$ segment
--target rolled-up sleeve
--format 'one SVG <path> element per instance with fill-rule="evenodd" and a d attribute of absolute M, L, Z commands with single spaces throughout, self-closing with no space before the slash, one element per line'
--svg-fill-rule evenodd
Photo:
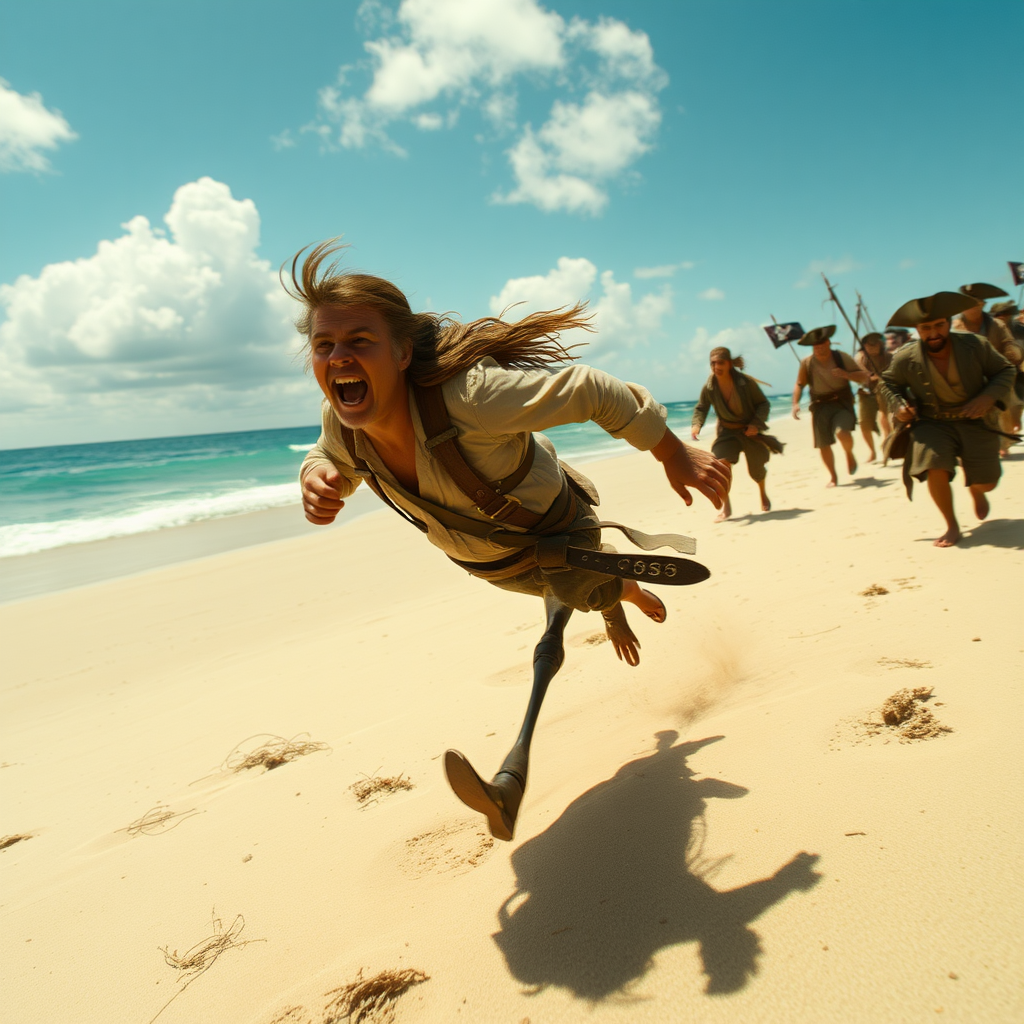
<path fill-rule="evenodd" d="M 641 385 L 622 381 L 601 370 L 578 364 L 556 371 L 504 369 L 491 359 L 485 359 L 476 368 L 471 386 L 476 415 L 481 428 L 496 438 L 526 432 L 541 431 L 559 425 L 592 421 L 614 437 L 623 439 L 639 450 L 651 450 L 663 439 L 668 412 Z"/>
<path fill-rule="evenodd" d="M 320 438 L 303 460 L 299 474 L 300 484 L 314 468 L 325 468 L 337 470 L 341 477 L 341 481 L 336 487 L 343 499 L 350 496 L 357 488 L 361 480 L 349 458 L 335 416 L 329 404 L 325 401 L 322 406 L 322 428 Z"/>

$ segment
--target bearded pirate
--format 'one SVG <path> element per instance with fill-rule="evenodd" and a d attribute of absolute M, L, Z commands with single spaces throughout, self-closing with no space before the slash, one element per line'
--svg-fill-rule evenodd
<path fill-rule="evenodd" d="M 693 541 L 670 534 L 652 536 L 598 520 L 593 510 L 599 498 L 588 480 L 560 462 L 549 440 L 536 432 L 565 423 L 591 421 L 661 461 L 670 484 L 688 506 L 692 486 L 720 508 L 728 492 L 731 467 L 698 449 L 687 448 L 666 426 L 666 412 L 645 389 L 584 365 L 552 368 L 574 357 L 558 340 L 559 333 L 574 328 L 591 329 L 584 305 L 534 314 L 512 324 L 490 317 L 465 324 L 430 313 L 413 314 L 405 295 L 387 280 L 323 265 L 341 247 L 326 241 L 313 249 L 298 269 L 301 252 L 293 259 L 285 289 L 304 306 L 295 326 L 309 341 L 309 363 L 324 395 L 321 437 L 304 461 L 300 474 L 305 515 L 314 524 L 330 523 L 362 480 L 461 568 L 505 590 L 543 597 L 547 628 L 534 653 L 534 686 L 520 736 L 491 783 L 484 782 L 462 754 L 450 749 L 444 757 L 447 779 L 461 801 L 486 816 L 493 836 L 510 840 L 526 784 L 530 741 L 547 685 L 562 664 L 564 627 L 573 611 L 600 611 L 615 654 L 632 667 L 639 663 L 639 642 L 627 623 L 623 603 L 631 603 L 658 624 L 667 618 L 664 603 L 636 581 L 676 584 L 698 582 L 710 575 L 702 565 L 673 556 L 620 555 L 601 544 L 601 526 L 615 526 L 646 551 L 667 546 L 692 554 Z"/>
<path fill-rule="evenodd" d="M 765 487 L 768 460 L 772 453 L 781 454 L 784 446 L 777 438 L 765 433 L 771 406 L 760 387 L 760 381 L 742 372 L 745 364 L 742 356 L 733 357 L 727 347 L 716 347 L 710 353 L 711 373 L 700 394 L 692 419 L 691 438 L 696 441 L 711 406 L 715 410 L 717 421 L 716 436 L 712 446 L 712 455 L 736 465 L 742 452 L 745 456 L 749 474 L 758 486 L 762 511 L 767 512 L 772 508 Z M 725 521 L 732 513 L 731 502 L 728 495 L 715 522 Z"/>
<path fill-rule="evenodd" d="M 794 419 L 799 419 L 799 406 L 804 386 L 809 388 L 814 443 L 830 476 L 828 487 L 835 487 L 838 483 L 832 446 L 837 438 L 846 455 L 848 472 L 852 475 L 858 467 L 853 452 L 853 430 L 856 424 L 854 409 L 854 398 L 850 381 L 866 385 L 870 375 L 860 368 L 849 355 L 831 347 L 830 340 L 836 329 L 834 325 L 812 329 L 799 341 L 798 345 L 814 347 L 812 354 L 801 361 L 792 398 L 792 414 Z"/>
<path fill-rule="evenodd" d="M 941 292 L 905 303 L 891 318 L 890 324 L 916 328 L 919 338 L 898 350 L 878 386 L 900 427 L 891 436 L 887 453 L 895 458 L 898 441 L 907 442 L 904 451 L 904 480 L 910 497 L 913 479 L 927 482 L 928 489 L 946 524 L 946 532 L 933 543 L 939 548 L 954 546 L 960 537 L 950 484 L 960 463 L 978 518 L 984 520 L 990 511 L 987 493 L 995 488 L 1001 473 L 999 454 L 1001 432 L 987 418 L 995 406 L 1002 406 L 1013 384 L 1016 369 L 984 339 L 973 333 L 951 332 L 950 317 L 976 305 L 975 298 L 952 292 Z"/>

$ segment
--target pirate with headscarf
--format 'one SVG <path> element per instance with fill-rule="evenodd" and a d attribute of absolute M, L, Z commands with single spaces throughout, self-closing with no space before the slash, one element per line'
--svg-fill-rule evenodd
<path fill-rule="evenodd" d="M 711 374 L 702 389 L 693 414 L 690 437 L 696 441 L 710 409 L 714 408 L 717 419 L 716 436 L 712 446 L 712 455 L 736 465 L 741 453 L 745 456 L 750 477 L 758 485 L 762 512 L 771 511 L 771 504 L 765 488 L 768 461 L 771 454 L 782 454 L 784 444 L 766 432 L 771 405 L 760 387 L 761 382 L 743 371 L 745 364 L 742 356 L 733 356 L 727 347 L 715 347 L 710 353 Z M 732 515 L 731 501 L 727 495 L 724 506 L 715 521 L 723 521 Z"/>

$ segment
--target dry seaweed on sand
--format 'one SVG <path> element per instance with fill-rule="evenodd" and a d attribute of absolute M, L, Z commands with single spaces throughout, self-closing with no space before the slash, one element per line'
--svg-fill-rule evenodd
<path fill-rule="evenodd" d="M 323 1024 L 335 1024 L 343 1020 L 350 1020 L 357 1024 L 387 1024 L 394 1020 L 395 1002 L 412 986 L 430 979 L 424 972 L 415 969 L 385 970 L 365 980 L 361 968 L 355 980 L 346 985 L 325 993 L 331 998 L 324 1008 Z"/>
<path fill-rule="evenodd" d="M 253 942 L 266 941 L 261 939 L 238 940 L 245 926 L 244 917 L 239 913 L 226 930 L 215 912 L 212 918 L 213 934 L 194 945 L 181 954 L 175 950 L 172 954 L 167 947 L 161 947 L 167 964 L 178 971 L 190 982 L 210 968 L 223 953 L 232 948 L 239 948 Z"/>
<path fill-rule="evenodd" d="M 23 834 L 16 834 L 0 837 L 0 851 L 5 850 L 18 843 L 29 839 L 33 837 L 33 833 L 25 833 Z"/>
<path fill-rule="evenodd" d="M 168 947 L 159 947 L 168 966 L 180 972 L 181 986 L 151 1020 L 152 1024 L 185 989 L 213 966 L 222 954 L 231 949 L 237 949 L 254 942 L 262 942 L 266 939 L 239 940 L 245 925 L 244 917 L 239 913 L 226 930 L 214 910 L 212 914 L 213 934 L 200 941 L 180 954 L 175 949 L 172 953 Z"/>
<path fill-rule="evenodd" d="M 201 812 L 194 808 L 187 811 L 175 812 L 165 805 L 158 804 L 138 819 L 119 831 L 124 831 L 134 838 L 138 835 L 158 835 L 169 831 L 181 824 L 184 820 Z"/>
<path fill-rule="evenodd" d="M 861 592 L 861 595 L 866 597 L 887 595 L 889 593 L 888 589 L 877 584 L 873 584 Z"/>
<path fill-rule="evenodd" d="M 877 664 L 888 669 L 907 668 L 922 669 L 934 667 L 928 660 L 898 658 L 882 657 L 878 659 Z"/>
<path fill-rule="evenodd" d="M 372 776 L 365 776 L 350 786 L 358 802 L 364 806 L 377 801 L 383 797 L 401 791 L 411 790 L 414 786 L 410 778 L 402 774 L 391 776 L 382 777 L 375 772 Z"/>
<path fill-rule="evenodd" d="M 934 738 L 945 733 L 953 732 L 952 728 L 939 722 L 931 710 L 922 705 L 934 695 L 931 687 L 917 687 L 912 689 L 905 688 L 898 691 L 885 700 L 880 709 L 881 724 L 870 720 L 864 723 L 871 734 L 878 734 L 888 729 L 895 729 L 902 742 L 913 740 Z"/>
<path fill-rule="evenodd" d="M 242 741 L 229 753 L 222 764 L 223 770 L 231 772 L 239 772 L 260 767 L 268 771 L 279 767 L 300 757 L 329 748 L 326 743 L 309 740 L 309 733 L 301 733 L 289 739 L 272 734 L 257 734 Z M 257 739 L 264 739 L 262 743 L 251 749 L 245 749 L 248 744 Z"/>

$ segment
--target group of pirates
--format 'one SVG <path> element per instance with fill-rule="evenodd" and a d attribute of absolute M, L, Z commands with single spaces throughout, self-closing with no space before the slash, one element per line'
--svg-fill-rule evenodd
<path fill-rule="evenodd" d="M 838 484 L 833 447 L 838 439 L 851 475 L 857 470 L 853 433 L 858 424 L 872 462 L 877 460 L 875 436 L 880 434 L 885 461 L 902 458 L 908 497 L 915 479 L 925 483 L 947 526 L 934 545 L 945 548 L 956 544 L 960 536 L 950 484 L 960 465 L 979 520 L 989 515 L 988 494 L 1001 476 L 1001 460 L 1019 438 L 1024 397 L 1024 315 L 1012 300 L 997 302 L 986 312 L 985 301 L 1008 294 L 992 284 L 977 283 L 908 302 L 892 315 L 885 332 L 872 332 L 860 339 L 856 357 L 831 347 L 834 325 L 810 329 L 797 343 L 813 350 L 801 360 L 792 396 L 792 416 L 799 420 L 802 392 L 808 388 L 814 443 L 829 474 L 829 488 Z M 783 451 L 781 442 L 765 432 L 771 405 L 759 385 L 763 383 L 743 372 L 744 362 L 722 347 L 710 352 L 711 373 L 694 410 L 691 438 L 696 439 L 711 407 L 717 415 L 717 433 L 711 452 L 734 465 L 744 453 L 751 478 L 758 484 L 763 512 L 771 509 L 765 485 L 769 455 Z M 732 514 L 728 495 L 716 522 Z"/>
<path fill-rule="evenodd" d="M 583 305 L 531 314 L 513 323 L 492 316 L 468 323 L 432 313 L 414 313 L 402 291 L 382 278 L 340 270 L 328 259 L 341 248 L 331 240 L 295 256 L 283 284 L 301 308 L 295 327 L 307 339 L 309 364 L 323 393 L 321 437 L 301 465 L 300 483 L 306 519 L 320 526 L 333 522 L 346 500 L 362 482 L 462 570 L 502 589 L 543 598 L 546 627 L 535 650 L 532 691 L 519 735 L 496 775 L 487 783 L 459 751 L 447 750 L 443 763 L 449 784 L 462 802 L 485 816 L 493 836 L 511 840 L 527 780 L 530 743 L 548 684 L 563 664 L 565 627 L 573 612 L 600 612 L 613 651 L 630 666 L 638 665 L 640 643 L 626 620 L 625 604 L 658 623 L 666 622 L 666 604 L 642 584 L 691 585 L 709 577 L 705 566 L 677 555 L 694 553 L 694 541 L 673 533 L 650 535 L 597 517 L 598 494 L 590 481 L 563 462 L 542 432 L 556 425 L 591 421 L 659 461 L 671 488 L 689 506 L 694 489 L 727 515 L 732 466 L 743 452 L 768 510 L 764 467 L 781 445 L 765 433 L 769 406 L 760 386 L 724 348 L 712 351 L 712 373 L 694 419 L 694 436 L 712 404 L 719 416 L 713 453 L 683 443 L 666 424 L 667 412 L 645 388 L 576 362 L 559 340 L 561 332 L 591 327 Z M 804 385 L 810 385 L 815 438 L 835 482 L 830 446 L 838 435 L 852 472 L 852 381 L 866 391 L 863 413 L 886 410 L 913 432 L 912 473 L 924 474 L 950 525 L 945 542 L 957 540 L 951 500 L 942 505 L 959 458 L 980 512 L 999 475 L 998 438 L 986 418 L 993 403 L 1008 408 L 1021 349 L 1001 341 L 1004 354 L 974 331 L 994 329 L 973 288 L 909 302 L 892 317 L 891 327 L 916 327 L 920 340 L 903 344 L 887 361 L 878 338 L 867 338 L 860 362 L 830 350 L 831 328 L 816 328 L 800 341 L 815 351 L 802 365 L 794 395 L 794 412 Z M 623 532 L 641 554 L 618 553 L 601 535 L 610 528 Z M 950 334 L 950 317 L 958 313 L 963 324 Z M 678 554 L 650 554 L 668 547 Z"/>

